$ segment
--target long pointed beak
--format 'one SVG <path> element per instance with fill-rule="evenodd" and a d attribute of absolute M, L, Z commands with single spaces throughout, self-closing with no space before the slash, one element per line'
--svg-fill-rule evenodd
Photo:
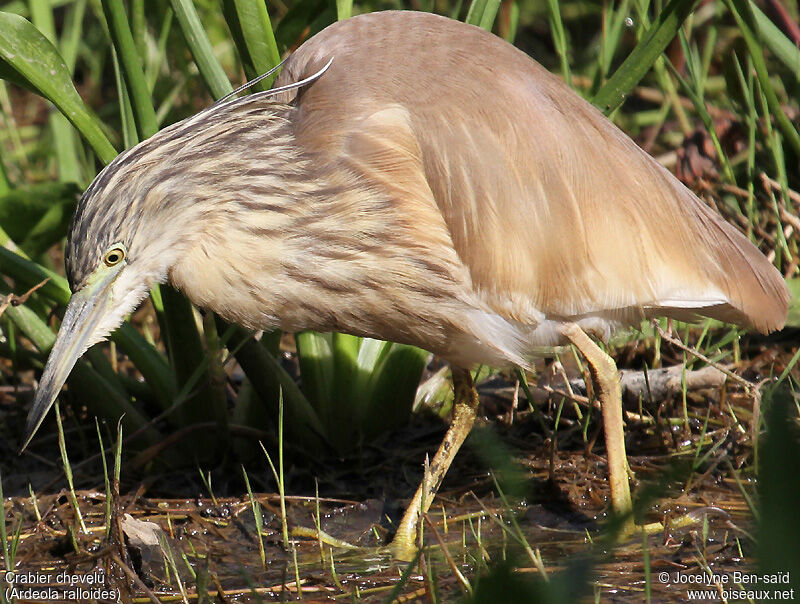
<path fill-rule="evenodd" d="M 96 334 L 103 321 L 112 307 L 111 285 L 116 275 L 116 271 L 104 276 L 93 283 L 88 284 L 80 290 L 74 293 L 67 307 L 63 320 L 40 381 L 32 407 L 27 417 L 24 441 L 19 453 L 24 451 L 40 426 L 75 364 L 88 347 L 98 341 Z"/>

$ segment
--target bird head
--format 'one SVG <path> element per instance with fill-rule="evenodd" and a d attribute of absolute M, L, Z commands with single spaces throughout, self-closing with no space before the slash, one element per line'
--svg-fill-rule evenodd
<path fill-rule="evenodd" d="M 331 66 L 332 58 L 320 71 L 300 81 L 238 99 L 224 98 L 202 112 L 174 124 L 118 156 L 98 175 L 81 198 L 72 222 L 65 251 L 67 275 L 73 293 L 41 378 L 26 424 L 23 451 L 43 420 L 78 359 L 92 345 L 105 339 L 146 296 L 153 285 L 165 282 L 184 253 L 199 240 L 220 231 L 219 216 L 233 214 L 224 204 L 232 197 L 247 189 L 247 166 L 263 173 L 266 165 L 273 170 L 258 184 L 262 193 L 266 184 L 285 171 L 298 171 L 292 132 L 285 116 L 292 107 L 272 100 L 277 96 L 314 82 Z M 232 95 L 256 83 L 257 79 L 233 92 Z M 237 175 L 243 175 L 245 181 L 237 182 Z"/>
<path fill-rule="evenodd" d="M 163 282 L 180 246 L 174 229 L 165 229 L 163 220 L 169 220 L 169 203 L 159 206 L 159 220 L 154 220 L 153 211 L 168 194 L 169 189 L 149 180 L 143 190 L 137 162 L 130 162 L 121 156 L 100 173 L 81 199 L 69 231 L 65 253 L 67 273 L 72 293 L 57 336 L 38 386 L 32 408 L 27 419 L 23 450 L 28 444 L 43 420 L 78 359 L 92 345 L 105 339 L 141 302 L 155 283 Z"/>

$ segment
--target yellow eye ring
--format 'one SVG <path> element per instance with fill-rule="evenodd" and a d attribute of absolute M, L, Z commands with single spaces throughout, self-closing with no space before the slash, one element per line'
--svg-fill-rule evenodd
<path fill-rule="evenodd" d="M 125 250 L 120 247 L 114 247 L 106 252 L 104 256 L 104 262 L 107 266 L 112 267 L 120 263 L 125 257 Z"/>

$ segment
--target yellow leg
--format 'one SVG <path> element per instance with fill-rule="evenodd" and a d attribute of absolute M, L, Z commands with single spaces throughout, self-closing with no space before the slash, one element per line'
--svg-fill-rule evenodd
<path fill-rule="evenodd" d="M 601 405 L 608 462 L 612 508 L 617 515 L 630 515 L 632 508 L 624 434 L 621 393 L 618 370 L 612 358 L 600 349 L 577 324 L 566 324 L 561 331 L 580 351 L 587 360 L 593 380 L 596 395 Z M 630 516 L 623 529 L 624 534 L 633 530 L 633 521 Z"/>
<path fill-rule="evenodd" d="M 418 488 L 402 519 L 392 542 L 392 550 L 396 559 L 407 561 L 411 561 L 416 553 L 417 533 L 422 515 L 428 511 L 442 481 L 454 458 L 473 426 L 478 405 L 478 396 L 469 371 L 458 367 L 452 367 L 454 390 L 454 411 L 452 423 L 430 465 L 430 470 Z"/>

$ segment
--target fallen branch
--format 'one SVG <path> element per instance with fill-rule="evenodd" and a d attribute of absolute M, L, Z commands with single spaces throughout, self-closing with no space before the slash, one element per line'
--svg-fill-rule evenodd
<path fill-rule="evenodd" d="M 688 353 L 722 372 L 732 380 L 742 385 L 746 390 L 748 394 L 752 395 L 757 386 L 734 373 L 725 367 L 718 363 L 713 361 L 695 349 L 682 343 L 681 341 L 671 335 L 666 333 L 661 327 L 657 320 L 653 320 L 652 323 L 655 329 L 658 331 L 662 338 L 680 349 Z"/>
<path fill-rule="evenodd" d="M 698 370 L 686 370 L 684 365 L 678 365 L 667 368 L 648 370 L 646 377 L 644 371 L 630 370 L 620 370 L 620 381 L 624 406 L 628 408 L 638 408 L 639 401 L 652 402 L 662 401 L 681 393 L 685 385 L 687 391 L 721 388 L 726 379 L 726 374 L 716 367 L 708 366 Z M 563 397 L 588 407 L 589 399 L 581 393 L 587 392 L 584 380 L 578 377 L 565 381 L 567 392 L 545 385 L 537 387 L 536 390 L 543 391 L 549 396 Z M 594 405 L 599 408 L 599 402 Z"/>
<path fill-rule="evenodd" d="M 708 366 L 698 370 L 686 370 L 683 364 L 667 368 L 648 370 L 646 377 L 644 371 L 620 371 L 623 401 L 629 404 L 637 405 L 640 400 L 653 402 L 665 400 L 682 392 L 685 384 L 686 391 L 721 388 L 726 381 L 726 374 L 714 366 Z"/>

